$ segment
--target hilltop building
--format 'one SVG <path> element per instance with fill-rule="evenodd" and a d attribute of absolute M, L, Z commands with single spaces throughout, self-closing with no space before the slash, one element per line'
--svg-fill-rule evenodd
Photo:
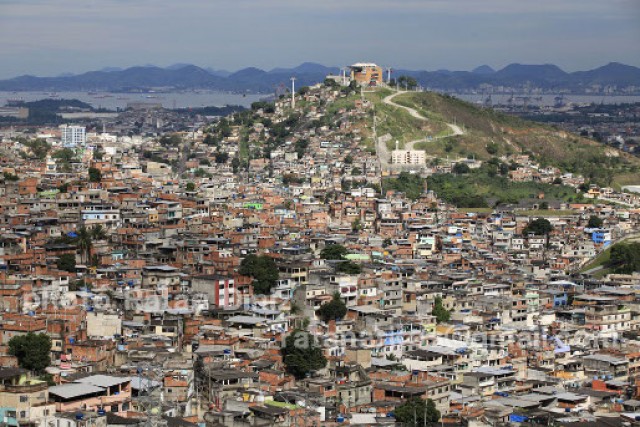
<path fill-rule="evenodd" d="M 383 83 L 383 72 L 382 68 L 374 63 L 355 63 L 349 67 L 351 71 L 350 77 L 352 81 L 356 81 L 359 85 L 378 86 Z"/>

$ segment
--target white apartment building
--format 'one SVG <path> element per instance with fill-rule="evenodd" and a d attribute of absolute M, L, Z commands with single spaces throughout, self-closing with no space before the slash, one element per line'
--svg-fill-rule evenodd
<path fill-rule="evenodd" d="M 420 165 L 425 164 L 425 152 L 422 150 L 392 150 L 391 156 L 392 158 L 392 164 L 407 165 Z"/>
<path fill-rule="evenodd" d="M 61 144 L 66 147 L 82 146 L 86 144 L 86 128 L 82 126 L 65 125 L 66 124 L 59 127 L 61 134 Z"/>

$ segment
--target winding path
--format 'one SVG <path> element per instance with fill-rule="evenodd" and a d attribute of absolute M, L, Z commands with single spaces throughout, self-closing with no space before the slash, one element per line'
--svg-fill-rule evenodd
<path fill-rule="evenodd" d="M 393 100 L 396 96 L 409 92 L 405 91 L 398 91 L 384 98 L 383 103 L 408 111 L 411 116 L 419 120 L 428 121 L 426 117 L 422 116 L 418 111 L 413 108 L 401 105 L 394 102 Z M 445 124 L 452 130 L 452 134 L 434 137 L 430 139 L 431 141 L 446 138 L 453 136 L 464 135 L 465 133 L 458 125 L 450 123 Z M 416 143 L 427 142 L 427 137 L 416 140 L 407 142 L 404 148 L 406 150 L 412 150 Z"/>

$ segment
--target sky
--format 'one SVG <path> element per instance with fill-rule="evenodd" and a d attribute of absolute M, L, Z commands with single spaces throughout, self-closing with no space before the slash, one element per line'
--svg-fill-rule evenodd
<path fill-rule="evenodd" d="M 567 71 L 586 70 L 616 61 L 640 67 L 640 0 L 85 0 L 0 0 L 0 79 L 22 75 L 55 76 L 64 73 L 78 73 L 105 68 L 153 64 L 160 66 L 183 63 L 232 71 L 251 66 L 266 69 L 295 66 L 307 60 L 337 67 L 365 60 L 394 68 L 435 70 L 440 69 L 469 70 L 485 63 L 497 69 L 514 62 L 530 64 L 554 63 Z"/>

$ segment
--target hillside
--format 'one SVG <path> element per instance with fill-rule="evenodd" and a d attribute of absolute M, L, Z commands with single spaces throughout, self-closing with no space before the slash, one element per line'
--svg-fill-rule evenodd
<path fill-rule="evenodd" d="M 392 92 L 387 90 L 382 90 L 367 94 L 368 99 L 374 102 L 377 114 L 384 117 L 378 125 L 378 135 L 391 134 L 393 138 L 401 141 L 414 140 L 426 134 L 430 136 L 426 141 L 415 143 L 413 148 L 427 150 L 427 156 L 441 158 L 450 157 L 473 157 L 484 161 L 497 156 L 520 153 L 530 155 L 544 166 L 555 166 L 565 171 L 581 174 L 591 181 L 604 185 L 619 185 L 635 183 L 640 179 L 640 159 L 594 141 L 550 127 L 486 109 L 452 97 L 431 92 L 411 92 L 398 95 L 393 100 L 397 104 L 414 109 L 428 121 L 415 120 L 405 110 L 385 105 L 382 100 Z M 455 123 L 464 130 L 464 135 L 447 137 L 447 124 Z M 389 149 L 394 148 L 387 143 Z"/>

